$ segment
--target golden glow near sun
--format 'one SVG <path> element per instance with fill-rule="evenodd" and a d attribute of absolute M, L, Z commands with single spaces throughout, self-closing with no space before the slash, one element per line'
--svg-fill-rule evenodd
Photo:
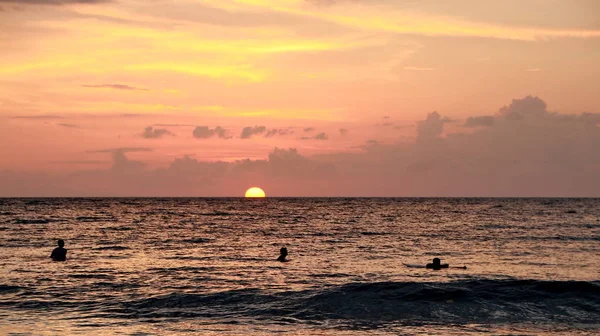
<path fill-rule="evenodd" d="M 252 187 L 246 191 L 245 196 L 247 198 L 262 198 L 266 197 L 265 192 L 261 189 L 257 187 Z"/>

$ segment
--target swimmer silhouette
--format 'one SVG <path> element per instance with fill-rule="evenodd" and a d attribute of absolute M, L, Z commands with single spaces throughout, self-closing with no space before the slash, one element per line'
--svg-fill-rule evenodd
<path fill-rule="evenodd" d="M 58 239 L 58 247 L 53 250 L 50 257 L 54 261 L 66 261 L 67 248 L 66 250 L 64 247 L 64 242 L 61 238 L 59 241 Z"/>
<path fill-rule="evenodd" d="M 288 260 L 286 258 L 288 254 L 288 252 L 286 247 L 282 247 L 280 250 L 280 254 L 278 258 L 277 257 L 277 261 L 283 262 L 287 262 Z"/>
<path fill-rule="evenodd" d="M 447 264 L 441 264 L 441 262 L 439 258 L 434 258 L 432 263 L 428 263 L 426 266 L 427 269 L 440 270 L 443 268 L 449 268 L 449 265 Z"/>
<path fill-rule="evenodd" d="M 447 264 L 441 264 L 441 262 L 439 258 L 434 258 L 432 263 L 429 263 L 425 265 L 427 266 L 423 266 L 419 264 L 407 264 L 405 263 L 404 265 L 411 268 L 425 268 L 429 269 L 438 270 L 449 268 L 467 269 L 467 267 L 465 266 L 450 266 Z"/>

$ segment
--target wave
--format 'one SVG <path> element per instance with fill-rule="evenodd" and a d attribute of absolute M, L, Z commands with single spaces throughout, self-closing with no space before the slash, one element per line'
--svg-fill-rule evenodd
<path fill-rule="evenodd" d="M 47 224 L 52 222 L 53 220 L 46 218 L 37 218 L 31 219 L 18 218 L 14 219 L 14 221 L 15 224 Z"/>
<path fill-rule="evenodd" d="M 209 238 L 205 238 L 199 237 L 198 238 L 194 238 L 186 239 L 182 240 L 182 242 L 187 243 L 204 243 L 212 241 L 214 239 Z"/>
<path fill-rule="evenodd" d="M 364 231 L 359 233 L 362 235 L 371 236 L 385 235 L 389 235 L 389 233 L 381 232 L 374 232 L 368 231 Z"/>
<path fill-rule="evenodd" d="M 117 219 L 113 217 L 101 216 L 78 216 L 80 217 L 76 217 L 76 220 L 80 222 L 87 222 L 91 223 L 98 222 L 115 222 L 119 221 Z"/>
<path fill-rule="evenodd" d="M 95 273 L 87 274 L 89 273 L 86 273 L 82 274 L 72 274 L 68 276 L 72 278 L 85 279 L 115 279 L 115 277 L 111 275 L 99 273 Z"/>
<path fill-rule="evenodd" d="M 92 250 L 111 250 L 115 251 L 130 250 L 130 248 L 128 247 L 116 245 L 112 246 L 104 246 L 92 248 Z"/>
<path fill-rule="evenodd" d="M 269 319 L 291 318 L 304 321 L 317 320 L 339 320 L 391 322 L 408 323 L 422 321 L 429 323 L 517 323 L 525 321 L 535 321 L 541 323 L 572 323 L 595 324 L 600 313 L 600 282 L 567 281 L 507 280 L 472 280 L 441 283 L 387 282 L 375 283 L 353 283 L 316 290 L 273 292 L 257 289 L 234 290 L 207 294 L 175 293 L 121 303 L 121 309 L 117 309 L 119 316 L 188 317 L 208 316 L 212 317 L 229 316 Z"/>
<path fill-rule="evenodd" d="M 17 292 L 21 290 L 23 288 L 18 286 L 4 285 L 0 285 L 0 293 L 8 293 Z"/>
<path fill-rule="evenodd" d="M 204 212 L 198 213 L 198 215 L 203 216 L 233 216 L 234 214 L 230 212 L 220 211 L 215 211 L 217 210 L 210 212 Z"/>
<path fill-rule="evenodd" d="M 115 292 L 107 297 L 105 289 L 127 287 L 106 274 L 79 274 L 74 277 L 98 279 L 99 283 L 89 285 L 89 292 L 98 292 L 98 298 L 67 295 L 49 298 L 38 292 L 31 292 L 29 288 L 0 285 L 0 307 L 31 310 L 62 309 L 79 310 L 83 313 L 92 313 L 99 317 L 120 319 L 143 318 L 202 318 L 221 319 L 236 318 L 264 320 L 293 320 L 302 323 L 320 323 L 324 321 L 337 321 L 341 324 L 382 324 L 391 323 L 410 324 L 415 323 L 438 324 L 495 324 L 533 322 L 540 324 L 566 324 L 597 325 L 597 318 L 600 314 L 600 281 L 479 280 L 465 280 L 450 282 L 396 282 L 350 283 L 342 285 L 296 291 L 279 291 L 251 288 L 213 292 L 193 292 L 195 287 L 186 286 L 170 289 L 178 292 L 153 296 L 124 296 Z M 172 270 L 193 271 L 185 268 Z"/>

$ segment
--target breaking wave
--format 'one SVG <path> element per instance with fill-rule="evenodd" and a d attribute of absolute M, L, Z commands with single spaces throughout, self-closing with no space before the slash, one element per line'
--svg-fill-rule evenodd
<path fill-rule="evenodd" d="M 304 322 L 330 320 L 336 320 L 358 323 L 369 321 L 383 323 L 393 322 L 404 323 L 516 323 L 524 321 L 595 324 L 600 313 L 600 282 L 569 281 L 509 280 L 469 280 L 467 281 L 418 283 L 412 282 L 394 282 L 354 283 L 311 290 L 276 292 L 252 288 L 209 293 L 186 293 L 174 292 L 169 294 L 130 300 L 113 300 L 86 304 L 96 305 L 96 315 L 111 318 L 186 318 L 199 317 L 267 319 L 291 319 Z M 36 308 L 37 302 L 25 299 L 19 303 L 13 302 L 20 308 Z M 74 307 L 72 302 L 52 302 L 53 307 L 67 306 Z M 3 291 L 21 291 L 17 288 L 0 286 Z M 47 305 L 46 301 L 38 303 Z"/>

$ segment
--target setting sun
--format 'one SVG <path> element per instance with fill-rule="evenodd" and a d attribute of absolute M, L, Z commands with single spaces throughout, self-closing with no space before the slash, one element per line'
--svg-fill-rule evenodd
<path fill-rule="evenodd" d="M 246 191 L 245 196 L 247 198 L 262 198 L 266 197 L 265 192 L 260 188 L 256 187 L 252 187 Z"/>

